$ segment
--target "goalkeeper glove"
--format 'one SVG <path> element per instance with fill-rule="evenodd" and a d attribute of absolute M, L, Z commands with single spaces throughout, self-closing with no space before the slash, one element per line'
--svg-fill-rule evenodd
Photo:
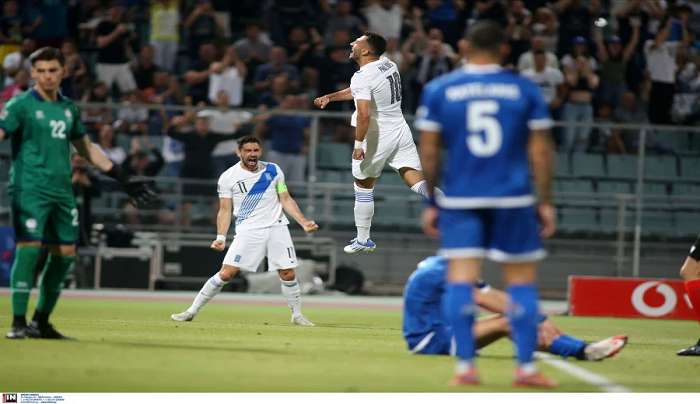
<path fill-rule="evenodd" d="M 128 175 L 123 171 L 119 165 L 113 163 L 112 167 L 106 174 L 119 182 L 129 197 L 131 203 L 137 207 L 142 208 L 156 207 L 160 204 L 161 200 L 156 190 L 154 181 L 150 179 L 140 178 L 135 178 Z"/>

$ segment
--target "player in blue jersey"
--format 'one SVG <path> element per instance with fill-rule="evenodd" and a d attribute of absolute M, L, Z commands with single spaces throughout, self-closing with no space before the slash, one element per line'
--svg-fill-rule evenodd
<path fill-rule="evenodd" d="M 427 258 L 419 263 L 417 268 L 409 278 L 404 291 L 403 324 L 403 336 L 410 351 L 416 354 L 443 355 L 454 354 L 454 340 L 452 330 L 444 318 L 443 301 L 445 290 L 445 277 L 447 269 L 447 262 L 445 258 L 435 256 Z M 627 343 L 627 337 L 622 335 L 610 337 L 593 343 L 589 343 L 562 333 L 555 324 L 544 315 L 539 316 L 539 326 L 538 350 L 551 353 L 565 358 L 572 357 L 582 360 L 596 361 L 612 357 L 618 353 Z M 476 347 L 480 349 L 503 337 L 510 336 L 510 327 L 507 319 L 503 315 L 506 311 L 508 295 L 481 282 L 477 282 L 474 298 L 477 305 L 499 315 L 477 320 L 474 327 Z"/>
<path fill-rule="evenodd" d="M 475 320 L 474 285 L 480 277 L 482 259 L 489 258 L 502 264 L 510 302 L 508 313 L 517 359 L 514 385 L 549 388 L 557 385 L 534 367 L 533 355 L 537 346 L 539 313 L 536 280 L 536 262 L 545 256 L 540 237 L 549 237 L 555 231 L 555 212 L 550 200 L 552 163 L 552 149 L 549 134 L 551 123 L 547 106 L 536 83 L 500 68 L 500 49 L 506 39 L 500 26 L 488 21 L 474 23 L 467 35 L 469 64 L 460 70 L 433 80 L 424 88 L 416 126 L 421 132 L 419 152 L 430 194 L 438 182 L 439 170 L 442 163 L 441 188 L 444 194 L 432 199 L 432 205 L 424 210 L 423 227 L 426 234 L 441 238 L 441 255 L 449 259 L 445 304 L 447 317 L 456 337 L 458 364 L 452 385 L 473 385 L 481 383 L 474 364 L 475 348 L 472 328 Z M 532 165 L 538 200 L 532 195 L 529 166 Z"/>

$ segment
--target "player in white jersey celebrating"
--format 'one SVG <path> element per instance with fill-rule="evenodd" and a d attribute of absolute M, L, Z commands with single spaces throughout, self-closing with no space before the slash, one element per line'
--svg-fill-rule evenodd
<path fill-rule="evenodd" d="M 310 233 L 318 230 L 318 225 L 305 217 L 294 200 L 288 192 L 281 169 L 274 163 L 259 161 L 262 151 L 262 147 L 258 139 L 252 136 L 241 138 L 238 145 L 241 161 L 224 172 L 218 180 L 219 208 L 217 216 L 217 235 L 210 247 L 217 251 L 223 251 L 226 243 L 226 235 L 230 226 L 232 209 L 236 220 L 234 239 L 225 256 L 221 269 L 206 282 L 195 298 L 191 306 L 184 312 L 171 315 L 174 321 L 191 321 L 205 304 L 221 291 L 224 285 L 232 280 L 240 270 L 255 272 L 264 257 L 268 258 L 268 270 L 277 270 L 281 281 L 281 289 L 292 312 L 291 323 L 304 326 L 315 325 L 303 316 L 301 309 L 301 292 L 293 269 L 298 266 L 293 243 L 287 226 L 289 222 L 282 210 L 293 217 L 306 233 Z"/>
<path fill-rule="evenodd" d="M 322 110 L 329 102 L 354 100 L 356 109 L 352 116 L 351 125 L 355 127 L 355 139 L 352 157 L 352 173 L 354 177 L 355 200 L 354 213 L 357 235 L 344 249 L 345 253 L 372 252 L 377 246 L 370 238 L 370 230 L 374 209 L 373 189 L 376 181 L 387 163 L 398 172 L 411 190 L 427 198 L 426 183 L 423 176 L 420 161 L 411 131 L 402 114 L 401 105 L 402 94 L 400 77 L 397 65 L 389 59 L 380 56 L 385 52 L 386 42 L 384 38 L 374 33 L 367 32 L 351 43 L 352 48 L 350 58 L 357 62 L 360 68 L 352 77 L 350 87 L 343 90 L 316 98 L 313 103 Z"/>

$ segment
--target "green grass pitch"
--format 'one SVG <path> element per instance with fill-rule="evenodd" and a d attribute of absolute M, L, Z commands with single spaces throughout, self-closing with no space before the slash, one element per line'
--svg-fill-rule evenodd
<path fill-rule="evenodd" d="M 13 340 L 0 339 L 0 391 L 27 392 L 287 392 L 372 392 L 511 391 L 512 349 L 508 341 L 501 341 L 483 350 L 478 362 L 484 384 L 477 388 L 451 388 L 446 385 L 453 369 L 453 359 L 446 357 L 411 356 L 407 353 L 401 337 L 401 314 L 399 310 L 356 308 L 307 307 L 304 312 L 318 327 L 304 328 L 290 325 L 286 305 L 209 304 L 192 323 L 175 323 L 169 319 L 170 313 L 180 311 L 187 305 L 182 302 L 102 300 L 70 298 L 60 301 L 54 321 L 58 329 L 79 341 Z M 700 373 L 700 358 L 677 357 L 674 352 L 693 343 L 700 334 L 700 328 L 695 322 L 677 321 L 554 317 L 555 321 L 568 333 L 589 340 L 625 333 L 630 336 L 630 344 L 619 356 L 600 363 L 570 362 L 600 375 L 633 391 L 700 391 L 695 376 Z M 560 383 L 559 392 L 595 392 L 599 389 L 541 362 L 540 367 Z M 10 325 L 9 296 L 0 296 L 0 324 Z"/>

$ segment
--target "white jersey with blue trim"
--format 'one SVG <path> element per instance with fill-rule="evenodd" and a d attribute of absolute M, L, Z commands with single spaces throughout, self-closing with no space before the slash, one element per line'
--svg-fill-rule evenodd
<path fill-rule="evenodd" d="M 526 207 L 533 204 L 535 200 L 531 189 L 528 150 L 529 137 L 532 130 L 549 129 L 552 124 L 548 107 L 537 85 L 528 79 L 500 68 L 496 65 L 469 65 L 465 68 L 429 82 L 423 91 L 416 127 L 421 130 L 439 132 L 446 151 L 443 161 L 442 181 L 440 185 L 444 195 L 437 199 L 439 207 L 449 209 L 506 208 Z"/>
<path fill-rule="evenodd" d="M 405 125 L 405 121 L 401 107 L 402 92 L 401 87 L 401 78 L 396 64 L 387 58 L 382 57 L 376 61 L 365 64 L 351 78 L 350 88 L 356 107 L 358 99 L 371 101 L 370 110 L 370 129 L 375 128 L 379 134 L 389 133 L 399 129 Z M 357 124 L 357 110 L 352 114 L 351 124 L 354 128 Z"/>
<path fill-rule="evenodd" d="M 240 161 L 220 175 L 218 182 L 218 192 L 219 198 L 231 198 L 233 203 L 233 214 L 236 218 L 235 223 L 235 230 L 237 234 L 242 230 L 262 228 L 277 225 L 288 225 L 289 221 L 284 214 L 278 195 L 278 186 L 284 185 L 284 175 L 279 166 L 274 163 L 259 161 L 257 171 L 253 172 L 243 168 Z"/>

